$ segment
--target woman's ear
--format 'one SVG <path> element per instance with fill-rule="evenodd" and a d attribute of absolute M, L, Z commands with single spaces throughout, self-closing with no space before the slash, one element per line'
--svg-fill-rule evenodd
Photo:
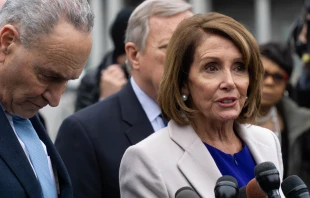
<path fill-rule="evenodd" d="M 188 96 L 190 94 L 189 91 L 188 84 L 186 83 L 185 82 L 182 88 L 181 93 L 182 94 L 184 94 Z"/>

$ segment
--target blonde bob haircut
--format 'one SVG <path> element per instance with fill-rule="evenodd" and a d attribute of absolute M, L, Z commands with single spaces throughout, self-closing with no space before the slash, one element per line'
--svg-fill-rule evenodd
<path fill-rule="evenodd" d="M 238 22 L 232 18 L 215 12 L 209 12 L 211 13 L 195 15 L 185 19 L 179 24 L 170 41 L 167 49 L 164 73 L 159 89 L 158 98 L 158 103 L 162 111 L 163 116 L 167 119 L 172 119 L 181 125 L 193 124 L 194 115 L 199 112 L 194 109 L 191 103 L 191 95 L 188 96 L 188 100 L 184 102 L 181 97 L 182 87 L 188 83 L 188 79 L 189 71 L 194 59 L 194 55 L 197 48 L 208 35 L 219 35 L 232 41 L 240 51 L 243 57 L 245 66 L 248 68 L 249 76 L 249 86 L 247 92 L 247 99 L 243 108 L 240 114 L 236 120 L 239 124 L 246 123 L 252 123 L 257 115 L 260 104 L 261 96 L 261 88 L 264 70 L 260 57 L 260 52 L 256 40 L 246 28 Z"/>

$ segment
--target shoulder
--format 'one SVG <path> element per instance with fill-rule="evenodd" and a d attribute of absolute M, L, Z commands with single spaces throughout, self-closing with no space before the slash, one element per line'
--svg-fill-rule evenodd
<path fill-rule="evenodd" d="M 122 160 L 122 164 L 126 164 L 126 166 L 130 168 L 132 164 L 140 164 L 139 166 L 147 167 L 150 166 L 157 169 L 164 169 L 171 161 L 172 153 L 178 155 L 174 150 L 176 146 L 174 142 L 170 139 L 168 131 L 166 127 L 154 133 L 138 143 L 129 147 L 126 151 L 124 155 Z M 166 164 L 161 163 L 164 160 Z"/>
<path fill-rule="evenodd" d="M 275 133 L 268 129 L 259 126 L 253 125 L 241 125 L 241 129 L 239 133 L 239 134 L 241 138 L 247 145 L 250 148 L 251 152 L 264 156 L 262 159 L 267 159 L 276 163 L 282 164 L 281 150 L 281 146 L 279 140 L 279 139 L 275 134 Z M 277 158 L 278 160 L 275 159 Z"/>
<path fill-rule="evenodd" d="M 241 137 L 252 140 L 258 142 L 263 143 L 267 145 L 270 144 L 274 144 L 275 141 L 277 141 L 277 136 L 270 130 L 266 128 L 255 125 L 249 124 L 241 124 L 243 125 L 239 125 L 239 133 Z"/>
<path fill-rule="evenodd" d="M 125 155 L 134 156 L 137 158 L 151 159 L 156 161 L 153 163 L 156 164 L 161 167 L 161 164 L 157 164 L 158 159 L 159 160 L 171 160 L 171 156 L 172 152 L 175 156 L 182 153 L 181 151 L 180 153 L 180 147 L 171 139 L 169 135 L 168 128 L 166 127 L 156 132 L 154 132 L 154 133 L 138 143 L 129 147 L 126 151 Z"/>
<path fill-rule="evenodd" d="M 251 124 L 243 124 L 245 125 L 241 125 L 247 129 L 245 130 L 247 130 L 253 133 L 272 133 L 272 131 L 268 129 L 257 125 Z"/>
<path fill-rule="evenodd" d="M 259 126 L 251 124 L 243 124 L 239 125 L 239 126 L 241 130 L 251 134 L 254 135 L 259 135 L 261 136 L 263 134 L 269 135 L 273 133 L 272 131 L 266 128 Z"/>
<path fill-rule="evenodd" d="M 162 129 L 153 133 L 153 134 L 149 136 L 140 142 L 132 146 L 139 150 L 144 150 L 151 153 L 153 151 L 165 149 L 170 145 L 171 141 L 170 136 L 169 138 L 168 128 L 166 127 Z"/>
<path fill-rule="evenodd" d="M 139 143 L 128 148 L 122 158 L 119 170 L 119 180 L 121 195 L 121 197 L 168 197 L 167 186 L 165 178 L 171 174 L 171 156 L 168 158 L 166 153 L 170 150 L 162 150 L 161 146 L 159 145 L 157 140 L 161 140 L 163 134 L 159 131 L 158 131 L 153 135 Z M 169 178 L 177 178 L 175 176 Z"/>
<path fill-rule="evenodd" d="M 136 158 L 144 158 L 145 161 L 149 158 L 155 161 L 156 166 L 165 169 L 179 160 L 184 153 L 184 148 L 188 146 L 193 142 L 191 136 L 186 135 L 186 127 L 176 128 L 170 120 L 167 127 L 155 132 L 143 140 L 136 144 L 131 146 L 127 149 L 126 154 L 130 155 L 135 155 Z M 168 163 L 163 164 L 159 162 L 165 161 Z M 196 134 L 194 138 L 198 137 Z"/>
<path fill-rule="evenodd" d="M 288 122 L 297 123 L 299 124 L 303 122 L 308 122 L 309 124 L 310 118 L 310 109 L 305 107 L 301 107 L 296 103 L 292 100 L 289 98 L 283 98 L 280 103 L 284 111 L 284 116 Z"/>
<path fill-rule="evenodd" d="M 282 108 L 283 116 L 284 119 L 286 123 L 287 130 L 289 134 L 289 139 L 294 140 L 300 136 L 300 135 L 309 131 L 310 131 L 310 109 L 305 107 L 301 107 L 296 103 L 292 100 L 289 98 L 283 98 L 280 102 L 279 108 Z"/>
<path fill-rule="evenodd" d="M 283 175 L 283 166 L 282 159 L 281 146 L 278 138 L 275 134 L 274 132 L 270 131 L 270 130 L 259 126 L 246 124 L 247 125 L 240 125 L 240 128 L 239 135 L 244 142 L 245 142 L 249 149 L 257 164 L 266 161 L 270 161 L 274 163 L 277 167 L 281 174 L 281 178 Z"/>
<path fill-rule="evenodd" d="M 120 114 L 120 106 L 118 98 L 118 94 L 116 94 L 102 101 L 96 102 L 96 103 L 82 109 L 65 119 L 63 123 L 67 123 L 70 119 L 71 122 L 78 122 L 86 125 L 95 123 L 100 122 L 97 124 L 104 123 L 106 122 L 104 121 L 110 120 L 116 117 Z"/>

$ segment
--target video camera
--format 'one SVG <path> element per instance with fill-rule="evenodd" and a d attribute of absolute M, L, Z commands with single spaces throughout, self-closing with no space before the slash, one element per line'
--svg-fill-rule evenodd
<path fill-rule="evenodd" d="M 293 22 L 292 31 L 289 40 L 293 42 L 293 46 L 295 50 L 295 51 L 305 64 L 310 68 L 310 0 L 306 0 L 299 18 Z"/>

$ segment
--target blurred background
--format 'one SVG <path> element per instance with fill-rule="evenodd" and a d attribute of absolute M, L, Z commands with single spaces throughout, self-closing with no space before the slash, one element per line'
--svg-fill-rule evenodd
<path fill-rule="evenodd" d="M 243 24 L 255 37 L 259 44 L 271 41 L 277 41 L 286 42 L 290 36 L 293 22 L 299 18 L 304 4 L 304 0 L 187 0 L 193 7 L 194 13 L 205 13 L 211 11 L 222 13 L 232 17 Z M 88 0 L 95 14 L 95 24 L 93 32 L 93 47 L 84 72 L 78 80 L 70 81 L 58 107 L 54 108 L 47 106 L 40 111 L 46 123 L 47 130 L 52 140 L 55 140 L 59 127 L 63 120 L 74 112 L 74 107 L 76 96 L 76 90 L 85 71 L 98 66 L 106 52 L 112 49 L 112 42 L 109 33 L 109 28 L 111 24 L 120 10 L 125 7 L 135 7 L 144 0 Z M 295 69 L 291 80 L 293 85 L 300 74 L 301 65 L 296 57 Z"/>

